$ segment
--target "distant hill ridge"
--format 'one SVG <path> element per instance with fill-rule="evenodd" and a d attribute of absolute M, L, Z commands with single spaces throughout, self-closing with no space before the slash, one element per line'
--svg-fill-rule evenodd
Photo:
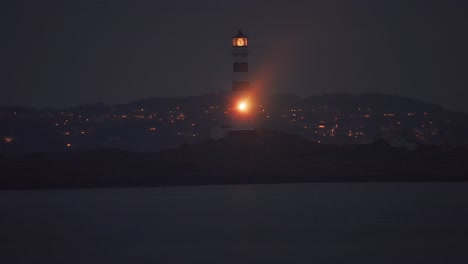
<path fill-rule="evenodd" d="M 312 105 L 322 104 L 343 109 L 349 109 L 357 107 L 367 107 L 387 111 L 402 110 L 414 111 L 420 109 L 436 112 L 449 111 L 438 105 L 407 97 L 396 95 L 373 93 L 350 94 L 342 93 L 333 93 L 300 97 L 291 93 L 276 93 L 258 98 L 262 104 L 273 107 L 286 107 L 291 105 L 305 107 Z M 57 111 L 61 110 L 72 111 L 84 111 L 93 109 L 98 111 L 102 111 L 106 108 L 125 109 L 145 108 L 150 109 L 154 107 L 158 108 L 173 107 L 175 104 L 186 107 L 194 107 L 206 105 L 219 105 L 225 103 L 229 97 L 229 93 L 214 93 L 209 94 L 181 97 L 151 97 L 137 100 L 122 104 L 106 105 L 102 103 L 88 104 L 62 108 L 48 108 L 38 109 L 19 106 L 0 106 L 0 111 L 14 110 L 21 111 Z"/>
<path fill-rule="evenodd" d="M 178 97 L 152 97 L 123 104 L 107 105 L 100 103 L 59 109 L 47 108 L 40 110 L 22 107 L 0 107 L 0 154 L 20 154 L 53 151 L 82 151 L 100 148 L 118 148 L 135 151 L 156 151 L 177 147 L 183 144 L 193 144 L 210 138 L 212 126 L 219 124 L 226 124 L 229 119 L 229 93 L 214 93 L 196 96 Z M 402 96 L 370 93 L 365 93 L 357 95 L 340 93 L 316 95 L 302 98 L 290 93 L 264 95 L 253 104 L 251 110 L 255 115 L 256 127 L 276 130 L 299 135 L 317 143 L 340 144 L 368 144 L 380 139 L 389 140 L 399 134 L 405 134 L 414 138 L 422 145 L 468 146 L 468 114 L 449 111 L 437 105 Z"/>

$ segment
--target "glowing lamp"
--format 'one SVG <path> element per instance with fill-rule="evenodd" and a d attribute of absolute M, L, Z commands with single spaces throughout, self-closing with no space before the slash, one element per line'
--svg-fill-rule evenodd
<path fill-rule="evenodd" d="M 243 102 L 239 102 L 238 107 L 237 105 L 238 110 L 242 112 L 246 112 L 248 107 L 246 102 L 242 101 Z"/>
<path fill-rule="evenodd" d="M 238 34 L 235 35 L 232 39 L 232 46 L 235 47 L 247 47 L 248 45 L 248 40 L 247 36 L 244 35 L 240 29 L 239 30 Z"/>

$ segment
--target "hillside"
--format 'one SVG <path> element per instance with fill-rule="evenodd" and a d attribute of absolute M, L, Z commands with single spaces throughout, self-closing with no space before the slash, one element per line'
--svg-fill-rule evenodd
<path fill-rule="evenodd" d="M 46 152 L 81 152 L 104 148 L 114 148 L 140 152 L 154 152 L 178 147 L 183 144 L 193 144 L 209 140 L 212 125 L 227 123 L 229 119 L 229 111 L 227 107 L 228 93 L 220 93 L 197 96 L 171 98 L 155 97 L 118 105 L 93 104 L 61 109 L 43 109 L 39 110 L 20 107 L 0 107 L 0 155 L 16 155 Z M 406 133 L 416 138 L 421 145 L 433 145 L 448 144 L 452 147 L 463 147 L 468 145 L 468 114 L 448 111 L 438 106 L 415 99 L 393 95 L 371 94 L 326 94 L 301 98 L 292 94 L 272 94 L 259 99 L 252 109 L 257 128 L 272 129 L 299 135 L 314 142 L 330 144 L 368 144 L 379 139 L 390 139 L 397 134 Z"/>

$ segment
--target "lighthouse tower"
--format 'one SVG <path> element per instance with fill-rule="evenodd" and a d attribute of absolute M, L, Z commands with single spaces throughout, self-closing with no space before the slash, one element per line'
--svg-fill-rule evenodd
<path fill-rule="evenodd" d="M 247 36 L 243 34 L 239 28 L 239 32 L 232 38 L 233 72 L 233 78 L 231 102 L 231 131 L 238 131 L 253 130 L 253 106 L 251 89 L 248 77 L 248 56 L 249 52 L 248 47 L 248 40 Z"/>

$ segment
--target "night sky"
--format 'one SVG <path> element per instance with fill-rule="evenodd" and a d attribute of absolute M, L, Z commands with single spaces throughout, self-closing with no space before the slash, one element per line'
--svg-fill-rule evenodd
<path fill-rule="evenodd" d="M 302 96 L 326 93 L 343 92 L 355 93 L 372 92 L 404 95 L 439 104 L 451 110 L 468 111 L 468 70 L 467 4 L 456 0 L 436 1 L 384 0 L 300 1 L 243 1 L 200 0 L 192 1 L 98 1 L 15 1 L 4 2 L 0 8 L 1 50 L 0 105 L 21 105 L 35 107 L 61 107 L 87 103 L 103 102 L 107 104 L 122 103 L 151 96 L 183 96 L 230 90 L 231 81 L 231 38 L 240 26 L 249 37 L 251 81 L 263 92 L 271 91 L 292 92 Z"/>

